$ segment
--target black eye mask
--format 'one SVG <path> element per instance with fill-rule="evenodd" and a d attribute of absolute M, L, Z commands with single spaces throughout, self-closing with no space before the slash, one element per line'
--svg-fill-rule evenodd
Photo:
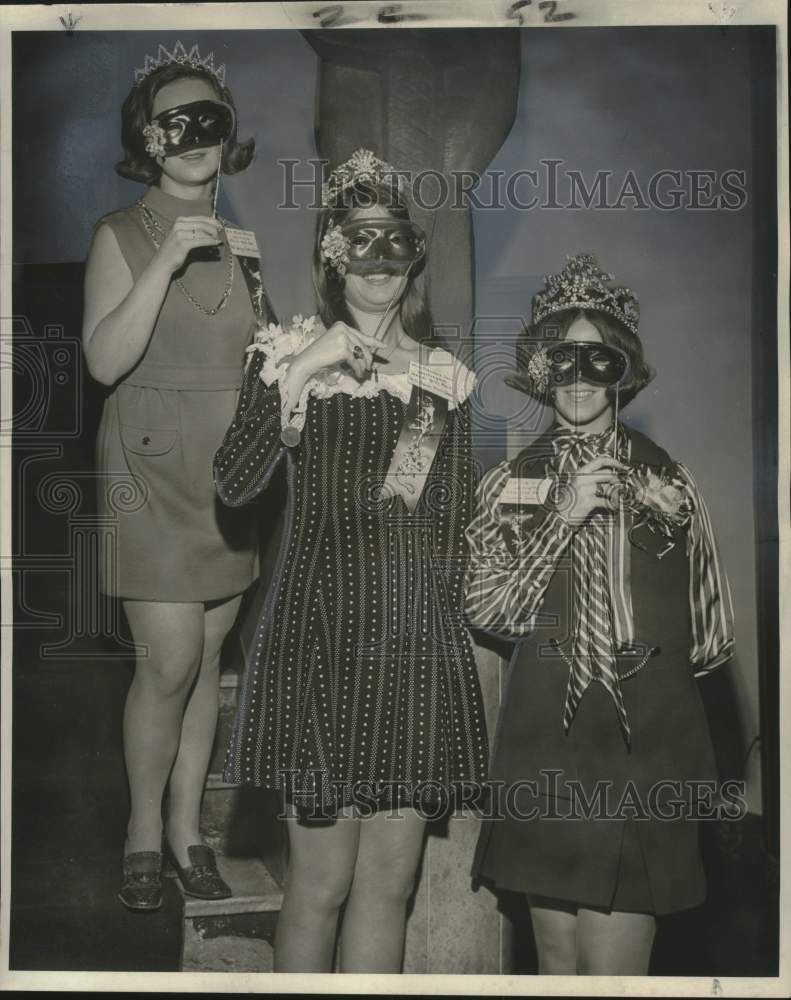
<path fill-rule="evenodd" d="M 425 235 L 422 229 L 411 221 L 388 218 L 367 218 L 332 227 L 322 242 L 322 255 L 328 266 L 336 268 L 340 273 L 367 274 L 376 272 L 402 274 L 425 256 Z"/>
<path fill-rule="evenodd" d="M 223 102 L 211 100 L 203 100 L 180 105 L 166 110 L 157 115 L 151 124 L 145 127 L 144 132 L 147 141 L 146 148 L 151 155 L 174 156 L 188 151 L 211 147 L 228 140 L 233 132 L 235 120 L 232 108 Z"/>
<path fill-rule="evenodd" d="M 630 366 L 628 356 L 620 349 L 603 343 L 568 341 L 552 341 L 545 343 L 531 354 L 525 371 L 505 379 L 507 384 L 521 391 L 543 393 L 549 389 L 571 385 L 577 381 L 599 387 L 613 388 L 621 384 L 629 374 Z"/>

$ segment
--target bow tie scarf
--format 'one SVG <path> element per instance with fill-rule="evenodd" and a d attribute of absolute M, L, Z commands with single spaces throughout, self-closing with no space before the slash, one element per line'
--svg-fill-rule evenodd
<path fill-rule="evenodd" d="M 569 664 L 569 678 L 563 715 L 564 730 L 568 732 L 584 693 L 594 680 L 601 682 L 612 698 L 626 745 L 631 745 L 631 730 L 622 696 L 615 652 L 634 644 L 633 619 L 629 586 L 629 561 L 624 506 L 620 503 L 617 511 L 597 510 L 575 531 L 570 548 L 573 585 L 572 638 L 571 656 L 562 654 Z M 617 433 L 617 458 L 622 461 L 629 461 L 629 439 L 617 425 L 600 434 L 587 435 L 560 428 L 553 438 L 555 456 L 551 471 L 560 476 L 571 476 L 582 466 L 601 455 L 612 456 Z"/>

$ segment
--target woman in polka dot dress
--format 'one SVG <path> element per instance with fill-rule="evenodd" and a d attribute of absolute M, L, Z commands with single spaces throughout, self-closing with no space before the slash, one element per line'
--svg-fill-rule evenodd
<path fill-rule="evenodd" d="M 385 166 L 370 153 L 359 153 L 331 175 L 317 234 L 314 271 L 322 322 L 298 318 L 286 333 L 273 326 L 261 331 L 251 352 L 236 415 L 214 462 L 219 497 L 228 505 L 246 504 L 261 493 L 279 460 L 288 464 L 289 506 L 281 553 L 254 642 L 226 764 L 228 781 L 280 789 L 287 806 L 291 860 L 275 943 L 276 971 L 328 971 L 332 968 L 340 908 L 344 906 L 340 971 L 400 972 L 402 961 L 406 907 L 422 852 L 426 814 L 458 793 L 461 784 L 483 781 L 489 750 L 473 650 L 461 615 L 464 538 L 474 487 L 470 454 L 468 396 L 475 382 L 469 369 L 447 352 L 426 347 L 431 328 L 421 269 L 424 246 L 398 189 L 381 177 Z M 425 396 L 410 383 L 410 367 L 432 381 L 438 392 Z M 387 807 L 399 804 L 398 819 Z"/>

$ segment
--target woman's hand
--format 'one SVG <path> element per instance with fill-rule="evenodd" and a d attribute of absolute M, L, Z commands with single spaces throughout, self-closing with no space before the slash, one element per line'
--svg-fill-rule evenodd
<path fill-rule="evenodd" d="M 171 274 L 181 268 L 189 252 L 197 247 L 216 246 L 221 243 L 221 224 L 215 218 L 203 216 L 181 216 L 176 219 L 157 252 L 157 256 L 167 268 Z"/>
<path fill-rule="evenodd" d="M 358 379 L 362 380 L 371 369 L 374 351 L 377 346 L 382 346 L 377 338 L 354 329 L 340 321 L 335 323 L 295 357 L 290 366 L 296 378 L 304 381 L 320 369 L 337 365 L 342 363 L 347 365 Z"/>
<path fill-rule="evenodd" d="M 618 483 L 621 475 L 629 470 L 625 464 L 611 457 L 602 455 L 579 467 L 571 477 L 567 488 L 571 499 L 571 504 L 558 503 L 558 514 L 569 522 L 578 525 L 585 521 L 594 510 L 601 509 L 614 509 L 617 505 Z"/>

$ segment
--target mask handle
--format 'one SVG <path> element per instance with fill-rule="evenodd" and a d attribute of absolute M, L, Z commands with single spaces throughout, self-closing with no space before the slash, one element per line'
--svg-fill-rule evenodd
<path fill-rule="evenodd" d="M 220 181 L 221 168 L 224 149 L 224 140 L 220 139 L 220 153 L 218 161 L 218 165 L 214 185 L 214 190 L 212 208 L 212 216 L 216 219 L 216 210 Z"/>
<path fill-rule="evenodd" d="M 378 337 L 378 334 L 394 303 L 398 290 L 397 285 L 393 292 L 386 308 L 374 332 L 374 337 Z M 404 274 L 404 278 L 408 280 L 409 273 L 413 265 L 414 261 L 410 261 Z M 389 328 L 389 324 L 385 331 L 386 333 Z"/>

